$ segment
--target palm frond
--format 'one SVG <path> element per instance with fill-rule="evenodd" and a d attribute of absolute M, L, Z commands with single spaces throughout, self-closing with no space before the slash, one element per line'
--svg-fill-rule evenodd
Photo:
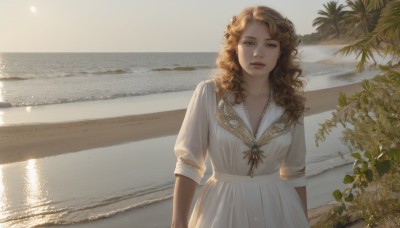
<path fill-rule="evenodd" d="M 400 1 L 392 1 L 382 10 L 380 18 L 376 27 L 375 30 L 382 38 L 391 39 L 397 36 L 398 39 L 400 32 Z"/>
<path fill-rule="evenodd" d="M 385 7 L 389 1 L 387 0 L 362 0 L 368 8 L 368 9 L 372 11 L 373 10 L 379 10 L 385 8 Z"/>

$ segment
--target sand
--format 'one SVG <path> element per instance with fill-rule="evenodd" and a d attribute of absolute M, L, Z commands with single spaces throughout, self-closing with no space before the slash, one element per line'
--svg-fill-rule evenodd
<path fill-rule="evenodd" d="M 91 120 L 59 123 L 33 124 L 27 124 L 7 126 L 0 127 L 0 164 L 4 164 L 74 152 L 94 148 L 104 147 L 129 142 L 177 134 L 184 116 L 186 109 L 168 111 L 156 113 Z M 111 219 L 101 220 L 89 223 L 71 225 L 74 227 L 108 227 L 112 226 L 123 227 L 130 227 L 135 220 L 141 223 L 140 227 L 168 227 L 170 223 L 172 204 L 172 200 L 163 202 L 116 216 Z M 307 100 L 306 106 L 309 108 L 305 115 L 310 115 L 335 109 L 339 92 L 343 92 L 349 95 L 361 89 L 360 83 L 314 91 L 310 91 L 305 93 Z M 322 214 L 328 210 L 329 205 L 309 210 L 309 216 L 311 224 L 314 224 Z M 153 221 L 149 223 L 143 221 Z"/>
<path fill-rule="evenodd" d="M 4 164 L 9 163 L 80 151 L 89 149 L 110 146 L 135 141 L 177 134 L 179 131 L 186 109 L 147 114 L 100 119 L 58 123 L 34 124 L 28 124 L 5 126 L 0 127 L 0 164 Z M 344 92 L 349 95 L 353 93 L 361 88 L 360 83 L 320 90 L 306 92 L 305 95 L 307 99 L 306 107 L 310 109 L 305 114 L 309 115 L 335 109 L 339 92 Z"/>

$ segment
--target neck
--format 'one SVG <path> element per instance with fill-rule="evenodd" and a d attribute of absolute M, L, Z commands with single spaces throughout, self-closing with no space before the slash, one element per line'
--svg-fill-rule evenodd
<path fill-rule="evenodd" d="M 263 77 L 255 78 L 257 77 L 245 77 L 245 82 L 243 85 L 243 87 L 248 95 L 253 96 L 261 96 L 268 95 L 269 93 L 270 88 L 268 79 L 266 76 L 265 78 Z"/>

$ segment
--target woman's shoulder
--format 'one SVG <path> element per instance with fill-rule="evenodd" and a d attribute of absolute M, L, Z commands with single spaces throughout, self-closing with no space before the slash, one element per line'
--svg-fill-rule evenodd
<path fill-rule="evenodd" d="M 208 79 L 210 80 L 205 80 L 198 83 L 196 88 L 195 93 L 196 94 L 200 97 L 201 100 L 203 100 L 210 105 L 214 103 L 216 98 L 216 89 L 215 84 L 213 79 Z"/>
<path fill-rule="evenodd" d="M 197 86 L 200 87 L 198 86 L 203 87 L 208 87 L 215 88 L 215 80 L 213 79 L 207 79 L 209 80 L 204 80 L 200 82 L 199 82 Z"/>
<path fill-rule="evenodd" d="M 208 93 L 215 92 L 216 87 L 215 82 L 215 80 L 213 79 L 207 79 L 209 80 L 204 80 L 198 83 L 197 86 L 197 90 L 203 91 Z"/>

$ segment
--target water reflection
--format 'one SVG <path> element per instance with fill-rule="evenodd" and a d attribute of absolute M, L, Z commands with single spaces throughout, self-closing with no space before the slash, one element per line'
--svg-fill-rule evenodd
<path fill-rule="evenodd" d="M 35 207 L 42 199 L 41 189 L 39 175 L 36 162 L 36 159 L 32 159 L 28 161 L 26 168 L 26 196 L 27 204 L 31 207 Z"/>
<path fill-rule="evenodd" d="M 4 88 L 3 82 L 0 81 L 0 102 L 4 102 L 4 96 L 3 98 L 4 94 L 4 92 L 3 89 L 4 91 L 3 86 Z M 0 75 L 1 77 L 1 73 L 0 71 Z"/>
<path fill-rule="evenodd" d="M 8 204 L 6 195 L 5 194 L 5 189 L 3 173 L 2 167 L 0 165 L 0 217 L 1 219 L 1 214 L 5 214 L 1 212 L 4 212 L 6 210 L 7 204 Z M 1 224 L 0 223 L 0 228 L 1 228 Z"/>
<path fill-rule="evenodd" d="M 3 77 L 5 77 L 6 76 L 4 71 L 5 67 L 5 64 L 3 64 L 3 60 L 1 52 L 0 55 L 0 78 Z"/>
<path fill-rule="evenodd" d="M 4 112 L 0 111 L 0 126 L 3 125 L 4 125 Z"/>
<path fill-rule="evenodd" d="M 3 101 L 4 103 L 3 92 L 4 94 L 3 89 L 3 84 L 0 80 L 0 105 Z M 4 125 L 4 112 L 0 111 L 0 126 L 3 125 Z M 1 67 L 0 69 L 0 78 L 2 74 L 1 71 Z M 0 59 L 0 65 L 1 63 L 1 57 Z"/>

